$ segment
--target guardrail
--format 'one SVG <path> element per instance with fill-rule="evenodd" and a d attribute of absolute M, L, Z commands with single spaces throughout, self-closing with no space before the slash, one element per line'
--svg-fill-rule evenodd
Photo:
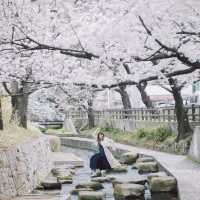
<path fill-rule="evenodd" d="M 96 120 L 105 118 L 116 119 L 128 119 L 138 121 L 150 121 L 171 122 L 176 122 L 176 118 L 175 109 L 172 107 L 168 107 L 166 108 L 161 108 L 147 109 L 143 108 L 135 109 L 129 109 L 127 110 L 121 109 L 100 110 L 102 111 L 95 110 L 94 112 L 94 116 Z M 200 122 L 200 106 L 186 106 L 185 109 L 188 116 L 189 121 L 192 122 Z M 87 112 L 79 111 L 74 111 L 72 112 L 68 112 L 66 116 L 67 118 L 78 119 L 88 119 Z"/>

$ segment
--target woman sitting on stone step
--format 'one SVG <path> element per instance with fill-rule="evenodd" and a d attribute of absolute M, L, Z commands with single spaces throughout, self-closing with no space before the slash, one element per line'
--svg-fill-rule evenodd
<path fill-rule="evenodd" d="M 90 162 L 90 167 L 93 171 L 93 175 L 91 176 L 96 176 L 101 175 L 101 170 L 108 170 L 121 166 L 119 162 L 115 159 L 110 150 L 114 147 L 114 146 L 111 141 L 107 138 L 105 138 L 104 133 L 100 132 L 97 135 L 97 152 L 91 157 Z"/>

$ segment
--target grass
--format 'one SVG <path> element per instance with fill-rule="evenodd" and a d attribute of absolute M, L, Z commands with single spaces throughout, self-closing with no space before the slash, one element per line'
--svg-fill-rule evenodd
<path fill-rule="evenodd" d="M 42 135 L 40 131 L 34 127 L 30 126 L 28 127 L 30 128 L 26 129 L 19 127 L 14 124 L 10 124 L 10 126 L 5 129 L 6 130 L 0 131 L 0 148 L 7 148 L 13 145 L 24 143 L 33 139 L 37 138 Z"/>
<path fill-rule="evenodd" d="M 88 135 L 90 135 L 94 133 L 98 127 L 95 127 L 91 129 L 86 129 L 82 131 L 81 130 L 81 134 Z"/>
<path fill-rule="evenodd" d="M 71 130 L 68 130 L 64 128 L 57 129 L 55 128 L 50 128 L 46 130 L 45 133 L 50 134 L 56 135 L 60 134 L 58 135 L 63 134 L 73 134 Z M 92 134 L 94 133 L 97 128 L 98 127 L 95 127 L 91 129 L 86 129 L 82 131 L 80 131 L 81 136 L 88 137 L 88 138 L 92 138 Z"/>
<path fill-rule="evenodd" d="M 101 129 L 105 134 L 108 137 L 112 139 L 116 142 L 144 148 L 161 151 L 171 153 L 179 154 L 183 154 L 187 153 L 185 148 L 187 145 L 188 140 L 183 140 L 178 143 L 179 144 L 175 143 L 175 141 L 176 135 L 167 127 L 165 127 L 161 126 L 161 127 L 149 129 L 138 129 L 137 131 L 133 132 L 125 132 L 119 129 L 111 128 L 109 127 L 105 128 L 101 128 Z"/>
<path fill-rule="evenodd" d="M 73 133 L 71 131 L 64 128 L 57 128 L 59 129 L 55 128 L 48 128 L 45 132 L 48 134 L 56 134 L 54 135 L 59 134 L 68 134 Z"/>
<path fill-rule="evenodd" d="M 2 131 L 0 131 L 0 148 L 7 148 L 13 145 L 24 143 L 31 140 L 32 139 L 39 138 L 37 137 L 41 136 L 41 132 L 36 128 L 30 124 L 28 124 L 28 129 L 25 129 L 17 126 L 15 122 L 10 123 L 11 111 L 11 105 L 10 98 L 1 98 L 2 106 L 2 111 L 4 126 L 4 130 Z"/>

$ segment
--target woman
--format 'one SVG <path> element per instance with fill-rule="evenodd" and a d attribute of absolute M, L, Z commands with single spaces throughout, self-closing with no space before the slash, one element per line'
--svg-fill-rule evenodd
<path fill-rule="evenodd" d="M 120 165 L 120 163 L 114 158 L 112 154 L 108 148 L 111 148 L 111 140 L 109 141 L 110 140 L 106 138 L 106 141 L 105 138 L 104 133 L 100 132 L 99 132 L 97 136 L 97 153 L 92 156 L 90 160 L 90 167 L 94 172 L 93 176 L 95 176 L 97 170 L 109 170 L 113 168 L 121 166 Z"/>

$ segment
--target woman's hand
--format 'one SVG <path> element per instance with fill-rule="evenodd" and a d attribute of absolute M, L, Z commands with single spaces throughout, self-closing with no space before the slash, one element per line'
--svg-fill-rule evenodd
<path fill-rule="evenodd" d="M 112 147 L 110 146 L 106 147 L 111 151 L 112 151 Z"/>

